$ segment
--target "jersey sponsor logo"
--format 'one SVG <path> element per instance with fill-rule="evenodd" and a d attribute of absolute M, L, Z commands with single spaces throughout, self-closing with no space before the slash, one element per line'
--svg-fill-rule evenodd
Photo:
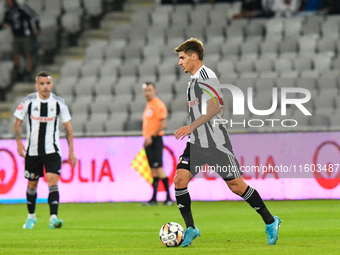
<path fill-rule="evenodd" d="M 24 104 L 20 103 L 17 109 L 18 110 L 22 110 L 23 106 L 23 105 Z"/>
<path fill-rule="evenodd" d="M 189 107 L 192 107 L 199 104 L 199 100 L 196 98 L 195 100 L 191 101 L 188 102 Z"/>
<path fill-rule="evenodd" d="M 33 120 L 34 120 L 45 123 L 46 122 L 48 122 L 55 121 L 56 117 L 57 116 L 51 117 L 36 117 L 32 115 L 31 118 Z"/>

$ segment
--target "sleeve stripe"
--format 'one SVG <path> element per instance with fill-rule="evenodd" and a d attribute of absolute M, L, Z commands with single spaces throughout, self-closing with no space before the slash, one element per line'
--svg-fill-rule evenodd
<path fill-rule="evenodd" d="M 209 78 L 209 77 L 205 69 L 203 68 L 202 70 L 205 74 L 207 78 L 208 80 Z"/>
<path fill-rule="evenodd" d="M 208 79 L 209 79 L 209 77 L 205 69 L 203 67 L 200 72 L 200 74 L 202 77 L 204 81 Z"/>

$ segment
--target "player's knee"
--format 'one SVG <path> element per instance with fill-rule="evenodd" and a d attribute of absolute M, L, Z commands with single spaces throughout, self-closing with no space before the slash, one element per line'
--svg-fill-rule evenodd
<path fill-rule="evenodd" d="M 47 183 L 49 187 L 52 186 L 58 185 L 59 175 L 52 173 L 47 173 L 46 175 Z"/>
<path fill-rule="evenodd" d="M 182 185 L 183 181 L 180 177 L 175 176 L 174 179 L 174 185 L 176 189 L 182 188 L 183 184 Z"/>
<path fill-rule="evenodd" d="M 28 182 L 28 188 L 31 190 L 36 190 L 37 188 L 37 186 L 38 182 Z"/>
<path fill-rule="evenodd" d="M 161 167 L 157 169 L 157 173 L 158 177 L 162 179 L 167 177 L 167 176 L 163 168 L 164 167 Z"/>
<path fill-rule="evenodd" d="M 231 191 L 235 194 L 236 194 L 240 196 L 244 193 L 243 187 L 240 185 L 228 185 Z"/>
<path fill-rule="evenodd" d="M 187 179 L 183 177 L 185 176 L 181 176 L 177 175 L 174 178 L 174 184 L 176 189 L 186 188 L 188 184 L 188 181 L 190 180 L 185 180 Z"/>

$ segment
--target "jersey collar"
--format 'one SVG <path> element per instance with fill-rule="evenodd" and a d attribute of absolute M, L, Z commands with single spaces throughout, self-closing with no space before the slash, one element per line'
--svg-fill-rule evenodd
<path fill-rule="evenodd" d="M 190 78 L 193 79 L 195 79 L 199 78 L 200 71 L 205 67 L 204 63 L 199 69 L 200 70 L 196 70 L 198 71 L 193 75 L 192 74 Z"/>
<path fill-rule="evenodd" d="M 37 93 L 37 97 L 39 101 L 43 103 L 47 103 L 52 97 L 52 93 L 50 93 L 50 97 L 47 99 L 41 99 L 39 96 L 38 92 L 35 93 Z"/>

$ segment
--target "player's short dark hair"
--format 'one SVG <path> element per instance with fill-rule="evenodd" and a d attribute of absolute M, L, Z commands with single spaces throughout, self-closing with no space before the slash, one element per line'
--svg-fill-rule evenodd
<path fill-rule="evenodd" d="M 147 87 L 147 85 L 151 85 L 155 88 L 156 88 L 155 84 L 152 82 L 148 81 L 144 83 Z"/>
<path fill-rule="evenodd" d="M 37 81 L 38 77 L 51 77 L 51 74 L 45 71 L 41 71 L 36 75 L 36 79 Z"/>
<path fill-rule="evenodd" d="M 203 44 L 201 41 L 196 38 L 190 38 L 176 48 L 175 49 L 174 51 L 177 52 L 183 52 L 189 55 L 193 54 L 191 53 L 196 53 L 198 56 L 199 60 L 203 60 L 204 51 Z"/>

